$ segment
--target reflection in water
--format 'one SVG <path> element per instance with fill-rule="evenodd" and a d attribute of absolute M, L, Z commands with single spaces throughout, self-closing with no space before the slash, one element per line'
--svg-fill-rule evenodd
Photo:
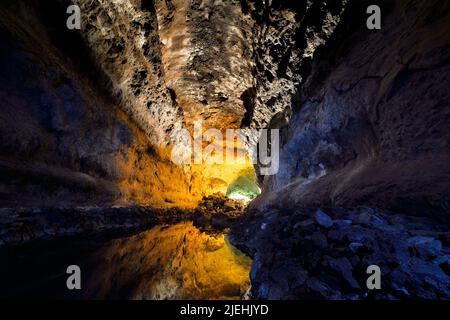
<path fill-rule="evenodd" d="M 92 254 L 90 264 L 96 267 L 88 273 L 87 297 L 100 299 L 107 298 L 155 299 L 239 299 L 244 295 L 249 286 L 249 272 L 251 260 L 229 244 L 223 234 L 217 235 L 208 235 L 195 228 L 191 222 L 184 222 L 175 225 L 167 226 L 156 226 L 150 230 L 131 237 L 113 240 Z"/>

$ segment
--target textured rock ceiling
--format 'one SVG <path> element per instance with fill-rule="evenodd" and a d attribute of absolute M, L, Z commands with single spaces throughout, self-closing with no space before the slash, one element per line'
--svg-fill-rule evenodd
<path fill-rule="evenodd" d="M 205 128 L 239 128 L 246 111 L 241 97 L 245 91 L 250 89 L 254 84 L 252 73 L 254 66 L 252 59 L 252 50 L 248 40 L 251 35 L 251 19 L 243 15 L 239 3 L 218 1 L 191 1 L 177 0 L 170 2 L 160 0 L 156 2 L 157 17 L 159 24 L 159 32 L 162 45 L 162 59 L 165 72 L 164 78 L 167 86 L 175 92 L 177 101 L 183 112 L 186 124 L 188 128 L 193 120 L 203 119 Z"/>
<path fill-rule="evenodd" d="M 105 85 L 118 100 L 119 104 L 159 148 L 171 148 L 173 134 L 181 128 L 186 128 L 193 134 L 193 121 L 203 120 L 203 130 L 213 128 L 223 131 L 233 128 L 265 128 L 274 114 L 291 109 L 292 101 L 296 99 L 296 87 L 301 82 L 300 69 L 304 61 L 310 61 L 315 49 L 333 32 L 346 1 L 339 1 L 332 5 L 318 3 L 290 4 L 284 1 L 275 1 L 270 4 L 263 1 L 201 0 L 168 0 L 142 1 L 136 0 L 88 1 L 76 0 L 84 15 L 81 32 L 97 63 L 104 76 Z M 190 190 L 207 189 L 207 193 L 219 191 L 224 193 L 230 184 L 244 172 L 248 172 L 253 166 L 245 159 L 243 164 L 195 165 L 185 168 L 191 182 Z M 254 144 L 259 135 L 247 129 L 245 145 Z M 301 32 L 307 34 L 306 39 L 298 37 Z"/>
<path fill-rule="evenodd" d="M 57 200 L 77 203 L 97 203 L 184 205 L 213 192 L 225 192 L 241 176 L 254 179 L 253 167 L 246 157 L 241 165 L 233 163 L 177 166 L 170 161 L 174 134 L 184 127 L 191 131 L 194 120 L 203 120 L 203 129 L 215 128 L 223 132 L 227 128 L 244 128 L 248 140 L 242 148 L 255 143 L 259 135 L 247 128 L 266 128 L 275 114 L 278 120 L 286 117 L 295 102 L 303 68 L 311 63 L 311 57 L 316 47 L 328 38 L 337 24 L 346 1 L 338 1 L 328 4 L 324 1 L 295 3 L 290 1 L 180 0 L 75 0 L 82 12 L 81 31 L 72 31 L 65 28 L 67 0 L 51 1 L 3 1 L 0 6 L 0 35 L 5 53 L 0 58 L 5 71 L 0 78 L 2 85 L 0 92 L 4 101 L 0 130 L 4 139 L 0 141 L 2 151 L 0 166 L 6 173 L 0 185 L 0 190 L 5 190 L 5 203 L 42 203 L 54 199 L 54 189 L 61 195 Z M 16 127 L 17 120 L 25 124 L 20 128 Z"/>
<path fill-rule="evenodd" d="M 295 88 L 301 79 L 298 71 L 304 59 L 310 59 L 315 50 L 334 30 L 346 1 L 337 1 L 333 6 L 320 3 L 290 4 L 284 1 L 275 1 L 271 4 L 261 1 L 205 0 L 143 0 L 81 1 L 75 1 L 88 16 L 82 20 L 82 32 L 106 77 L 105 81 L 111 82 L 115 95 L 119 97 L 125 109 L 146 132 L 158 143 L 169 143 L 170 133 L 184 125 L 192 131 L 192 122 L 199 119 L 204 120 L 204 129 L 211 128 L 219 129 L 249 127 L 264 128 L 274 114 L 290 107 Z M 307 39 L 299 39 L 297 33 L 303 30 L 308 30 Z M 310 16 L 320 18 L 313 22 Z M 303 19 L 306 23 L 299 27 Z"/>

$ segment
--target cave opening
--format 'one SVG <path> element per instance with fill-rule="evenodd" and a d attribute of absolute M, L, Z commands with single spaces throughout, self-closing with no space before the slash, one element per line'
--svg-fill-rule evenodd
<path fill-rule="evenodd" d="M 245 171 L 240 173 L 240 174 L 228 187 L 226 192 L 226 196 L 231 199 L 240 200 L 244 201 L 248 203 L 253 200 L 261 193 L 261 189 L 259 187 L 257 183 L 256 175 L 254 170 L 249 169 Z"/>

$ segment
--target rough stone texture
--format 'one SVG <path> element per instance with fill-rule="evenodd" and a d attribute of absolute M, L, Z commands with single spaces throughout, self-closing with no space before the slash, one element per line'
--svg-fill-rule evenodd
<path fill-rule="evenodd" d="M 214 194 L 203 198 L 196 208 L 194 216 L 194 225 L 203 230 L 212 231 L 223 230 L 231 227 L 231 226 L 239 221 L 239 217 L 245 212 L 246 204 L 245 202 L 239 200 L 235 200 L 223 197 L 221 194 Z"/>
<path fill-rule="evenodd" d="M 324 47 L 317 50 L 310 70 L 306 73 L 299 89 L 300 99 L 289 121 L 282 117 L 273 117 L 270 127 L 283 126 L 279 173 L 271 177 L 261 177 L 262 193 L 251 205 L 240 226 L 234 228 L 234 241 L 255 259 L 251 273 L 253 297 L 267 299 L 306 298 L 335 299 L 399 299 L 404 298 L 449 299 L 448 248 L 444 246 L 448 232 L 450 181 L 449 163 L 450 159 L 449 100 L 449 49 L 450 37 L 446 27 L 450 22 L 450 5 L 439 1 L 382 1 L 383 15 L 383 31 L 370 33 L 365 27 L 365 20 L 358 19 L 367 2 L 349 2 L 339 25 Z M 384 276 L 381 292 L 365 290 L 366 268 L 372 264 L 380 265 Z M 313 219 L 318 207 L 335 209 L 324 210 L 333 220 L 321 226 Z M 360 205 L 384 209 L 348 209 Z M 411 215 L 429 216 L 431 220 L 415 218 Z"/>
<path fill-rule="evenodd" d="M 336 209 L 320 211 L 333 219 L 333 227 L 325 226 L 310 218 L 314 211 L 271 210 L 263 214 L 245 215 L 240 227 L 234 229 L 231 238 L 233 243 L 252 256 L 254 260 L 251 271 L 252 297 L 259 299 L 359 299 L 450 299 L 450 288 L 448 226 L 441 225 L 433 220 L 367 208 L 359 208 L 352 210 Z M 369 276 L 366 271 L 369 265 L 378 265 L 381 270 L 381 290 L 368 290 L 366 283 Z"/>
<path fill-rule="evenodd" d="M 260 1 L 162 0 L 150 1 L 131 0 L 126 2 L 108 1 L 87 1 L 76 1 L 89 16 L 83 18 L 82 34 L 93 53 L 100 68 L 112 86 L 113 94 L 119 97 L 123 107 L 145 132 L 158 142 L 171 143 L 170 137 L 183 125 L 192 131 L 192 121 L 203 119 L 204 129 L 213 128 L 220 130 L 251 127 L 259 129 L 266 127 L 274 114 L 290 109 L 296 98 L 303 68 L 307 68 L 316 49 L 328 39 L 337 25 L 347 1 L 293 3 L 280 0 L 268 2 Z M 247 130 L 247 136 L 251 145 L 259 137 Z"/>
<path fill-rule="evenodd" d="M 243 15 L 238 1 L 216 1 L 196 0 L 192 1 L 176 0 L 167 1 L 159 0 L 156 5 L 160 36 L 162 44 L 162 59 L 165 72 L 164 78 L 168 87 L 173 91 L 183 112 L 186 125 L 190 129 L 194 120 L 203 119 L 205 129 L 214 128 L 221 130 L 227 128 L 240 128 L 242 120 L 246 111 L 242 97 L 253 85 L 252 71 L 254 67 L 251 48 L 248 39 L 251 35 L 251 19 Z"/>
<path fill-rule="evenodd" d="M 161 59 L 160 38 L 158 32 L 159 28 L 153 1 L 132 0 L 128 1 L 81 1 L 73 1 L 79 5 L 82 12 L 82 34 L 95 59 L 96 63 L 106 76 L 104 80 L 109 89 L 117 98 L 121 106 L 149 137 L 157 144 L 168 144 L 171 140 L 171 133 L 181 128 L 182 120 L 175 97 L 166 86 L 164 80 L 164 70 Z"/>
<path fill-rule="evenodd" d="M 33 0 L 17 2 L 8 0 L 1 4 L 2 42 L 2 97 L 5 102 L 1 117 L 3 182 L 0 188 L 6 206 L 14 206 L 23 202 L 38 206 L 49 201 L 90 205 L 95 204 L 128 203 L 190 206 L 205 195 L 217 192 L 226 193 L 229 186 L 253 168 L 247 159 L 243 164 L 227 163 L 217 165 L 177 166 L 170 163 L 171 149 L 176 142 L 179 129 L 186 128 L 192 131 L 192 121 L 203 119 L 203 131 L 213 127 L 223 132 L 228 128 L 263 128 L 274 113 L 286 109 L 290 111 L 294 85 L 301 79 L 300 68 L 303 62 L 310 59 L 314 50 L 328 38 L 337 23 L 345 0 L 333 5 L 307 4 L 294 6 L 284 1 L 275 1 L 271 4 L 261 1 L 159 1 L 147 0 L 109 1 L 73 1 L 81 7 L 81 31 L 66 29 L 66 9 L 70 1 L 60 0 L 51 3 Z M 246 131 L 251 144 L 257 140 L 257 134 Z M 308 33 L 305 39 L 298 36 L 304 31 Z"/>
<path fill-rule="evenodd" d="M 277 175 L 263 178 L 263 195 L 254 205 L 263 208 L 268 204 L 278 202 L 281 206 L 304 207 L 321 205 L 334 206 L 350 206 L 363 203 L 373 206 L 402 210 L 418 214 L 449 217 L 450 169 L 446 164 L 450 162 L 450 130 L 448 125 L 450 113 L 449 43 L 450 37 L 446 27 L 450 22 L 449 5 L 431 1 L 407 1 L 395 2 L 383 1 L 383 29 L 379 32 L 370 32 L 365 27 L 365 21 L 352 22 L 357 6 L 350 7 L 344 23 L 336 30 L 336 34 L 318 54 L 309 77 L 302 86 L 303 101 L 282 132 L 282 148 L 280 154 L 280 168 Z M 349 28 L 353 26 L 353 33 L 347 33 Z M 336 51 L 337 57 L 329 57 Z"/>
<path fill-rule="evenodd" d="M 340 16 L 347 4 L 346 0 L 330 1 L 288 1 L 284 0 L 262 1 L 241 0 L 244 14 L 248 14 L 254 19 L 252 43 L 256 68 L 254 72 L 255 76 L 255 87 L 244 97 L 252 107 L 243 124 L 256 128 L 264 128 L 268 126 L 272 118 L 277 113 L 282 120 L 284 112 L 288 115 L 298 100 L 298 86 L 303 79 L 304 70 L 307 70 L 317 48 L 326 42 L 340 21 Z"/>
<path fill-rule="evenodd" d="M 279 173 L 271 177 L 260 177 L 263 194 L 253 203 L 242 221 L 236 218 L 243 208 L 216 197 L 204 198 L 197 211 L 182 211 L 181 216 L 196 213 L 196 223 L 204 228 L 234 226 L 235 242 L 255 258 L 251 273 L 253 295 L 257 298 L 315 298 L 342 299 L 449 298 L 449 227 L 436 221 L 449 221 L 450 170 L 449 83 L 450 4 L 444 1 L 406 0 L 398 1 L 382 0 L 383 31 L 368 31 L 365 27 L 365 10 L 372 1 L 202 0 L 116 0 L 74 1 L 82 7 L 82 31 L 68 31 L 65 27 L 67 1 L 5 0 L 0 5 L 0 97 L 3 103 L 0 120 L 0 206 L 17 207 L 0 212 L 2 245 L 22 244 L 27 241 L 94 231 L 132 229 L 148 222 L 148 209 L 77 209 L 46 210 L 16 209 L 22 206 L 130 205 L 135 203 L 156 206 L 189 206 L 215 190 L 224 193 L 244 176 L 249 177 L 249 163 L 216 165 L 176 166 L 169 159 L 175 133 L 203 117 L 205 128 L 283 128 Z M 364 282 L 368 264 L 379 264 L 383 271 L 383 291 L 366 293 Z M 129 261 L 115 251 L 105 255 L 127 266 Z M 229 296 L 242 296 L 235 282 L 228 290 Z M 259 135 L 247 132 L 248 144 L 254 144 Z M 126 240 L 116 242 L 115 250 L 129 247 Z M 185 255 L 187 249 L 176 242 L 177 254 Z M 143 237 L 147 250 L 156 241 Z M 145 254 L 139 250 L 133 258 L 142 261 Z M 167 292 L 162 297 L 185 297 Z M 347 209 L 364 204 L 371 208 Z M 142 241 L 131 238 L 131 246 Z M 152 292 L 144 297 L 161 297 Z M 430 218 L 415 218 L 410 215 L 422 215 Z M 117 216 L 123 210 L 127 217 Z"/>
<path fill-rule="evenodd" d="M 129 119 L 101 88 L 95 80 L 98 72 L 89 59 L 88 50 L 79 36 L 65 28 L 65 7 L 47 3 L 5 1 L 0 6 L 1 66 L 0 83 L 0 96 L 2 103 L 0 118 L 0 206 L 107 205 L 122 203 L 143 203 L 159 205 L 171 205 L 176 202 L 183 204 L 192 200 L 188 187 L 189 183 L 182 169 L 171 163 L 167 156 L 157 150 L 151 139 Z M 177 183 L 172 183 L 175 176 Z"/>

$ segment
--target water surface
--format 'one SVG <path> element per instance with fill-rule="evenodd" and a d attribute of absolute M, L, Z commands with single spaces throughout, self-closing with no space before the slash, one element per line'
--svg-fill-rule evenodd
<path fill-rule="evenodd" d="M 132 236 L 109 240 L 89 239 L 68 239 L 41 243 L 13 249 L 0 250 L 0 280 L 2 284 L 0 288 L 0 296 L 19 297 L 103 299 L 241 299 L 249 288 L 249 271 L 251 264 L 250 259 L 228 243 L 224 233 L 207 234 L 194 227 L 191 221 L 176 224 L 156 226 L 151 229 Z M 70 291 L 66 289 L 66 267 L 72 264 L 79 265 L 82 271 L 82 289 Z"/>

